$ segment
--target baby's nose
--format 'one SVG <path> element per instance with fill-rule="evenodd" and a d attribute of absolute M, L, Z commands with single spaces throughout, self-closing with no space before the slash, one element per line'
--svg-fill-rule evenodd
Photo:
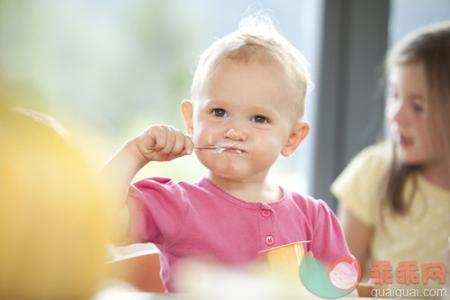
<path fill-rule="evenodd" d="M 241 130 L 234 128 L 236 127 L 232 127 L 228 129 L 225 134 L 225 138 L 233 140 L 242 141 L 246 139 L 246 134 Z"/>

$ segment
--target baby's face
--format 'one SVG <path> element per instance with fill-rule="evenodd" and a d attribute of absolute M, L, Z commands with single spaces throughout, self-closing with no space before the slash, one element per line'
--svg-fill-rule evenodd
<path fill-rule="evenodd" d="M 269 169 L 283 150 L 293 127 L 296 123 L 295 114 L 299 105 L 295 100 L 294 89 L 290 86 L 290 82 L 283 69 L 277 62 L 262 64 L 253 60 L 247 63 L 225 60 L 216 67 L 193 103 L 192 134 L 194 143 L 197 147 L 212 145 L 222 147 L 218 149 L 197 149 L 196 153 L 200 160 L 214 175 L 229 179 L 250 179 L 260 176 L 265 177 Z"/>

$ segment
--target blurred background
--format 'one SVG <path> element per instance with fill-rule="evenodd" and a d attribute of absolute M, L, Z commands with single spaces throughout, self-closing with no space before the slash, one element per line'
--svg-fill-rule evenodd
<path fill-rule="evenodd" d="M 315 87 L 308 96 L 306 118 L 312 125 L 312 133 L 292 158 L 280 160 L 274 168 L 273 179 L 295 190 L 308 193 L 325 200 L 335 209 L 335 202 L 328 191 L 330 183 L 354 155 L 365 146 L 383 137 L 383 109 L 382 62 L 387 48 L 407 32 L 425 24 L 450 19 L 450 2 L 446 0 L 352 0 L 269 0 L 265 1 L 169 0 L 164 1 L 148 0 L 0 0 L 0 84 L 2 90 L 14 95 L 20 105 L 47 112 L 63 122 L 70 129 L 74 128 L 98 168 L 129 138 L 137 135 L 151 124 L 164 123 L 183 128 L 179 105 L 181 100 L 189 97 L 190 83 L 199 54 L 214 40 L 236 29 L 242 16 L 262 10 L 271 16 L 280 32 L 302 51 L 308 60 Z M 144 168 L 138 176 L 165 176 L 186 180 L 196 180 L 205 171 L 194 157 L 185 157 L 169 163 L 156 164 L 150 168 Z"/>

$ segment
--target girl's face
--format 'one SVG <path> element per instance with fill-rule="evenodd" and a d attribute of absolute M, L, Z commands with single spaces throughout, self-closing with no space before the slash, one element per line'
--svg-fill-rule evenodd
<path fill-rule="evenodd" d="M 276 63 L 266 64 L 251 62 L 247 64 L 232 62 L 223 62 L 216 69 L 193 104 L 193 117 L 186 123 L 192 123 L 193 140 L 195 145 L 200 146 L 212 145 L 222 147 L 218 150 L 202 149 L 197 149 L 196 153 L 201 162 L 208 168 L 213 175 L 228 179 L 249 179 L 264 178 L 268 170 L 280 154 L 288 155 L 292 152 L 286 146 L 293 129 L 294 112 L 299 104 L 295 102 L 295 96 L 283 68 Z"/>
<path fill-rule="evenodd" d="M 422 165 L 433 164 L 440 161 L 441 156 L 444 153 L 439 153 L 439 149 L 433 141 L 431 135 L 430 117 L 427 111 L 426 90 L 426 84 L 424 75 L 422 65 L 418 63 L 409 63 L 407 64 L 394 66 L 391 71 L 389 81 L 389 95 L 386 114 L 392 136 L 396 146 L 396 150 L 400 160 L 409 165 Z"/>

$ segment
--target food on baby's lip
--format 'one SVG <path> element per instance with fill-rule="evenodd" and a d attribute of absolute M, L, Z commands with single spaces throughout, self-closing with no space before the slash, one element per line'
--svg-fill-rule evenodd
<path fill-rule="evenodd" d="M 244 148 L 238 145 L 226 144 L 220 144 L 216 145 L 205 145 L 197 146 L 193 147 L 196 149 L 205 150 L 216 150 L 213 152 L 218 153 L 225 153 L 238 154 L 242 154 L 247 152 Z"/>

